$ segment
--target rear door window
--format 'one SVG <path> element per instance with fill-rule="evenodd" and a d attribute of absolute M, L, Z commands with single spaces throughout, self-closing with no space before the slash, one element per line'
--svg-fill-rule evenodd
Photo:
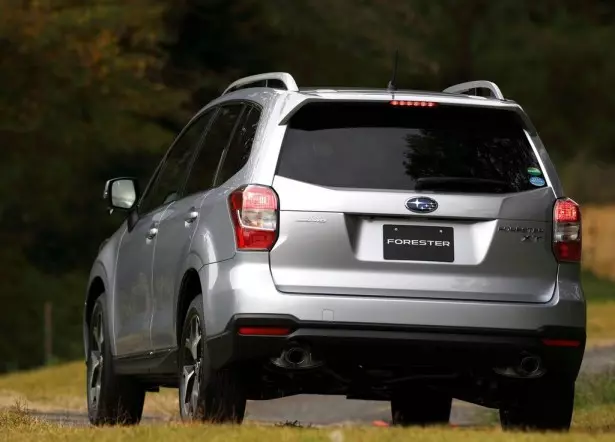
<path fill-rule="evenodd" d="M 176 200 L 180 195 L 181 190 L 187 177 L 187 172 L 193 157 L 205 130 L 212 116 L 212 112 L 207 112 L 202 114 L 188 125 L 180 134 L 167 154 L 164 160 L 159 173 L 154 179 L 140 202 L 139 209 L 142 214 L 149 213 L 158 207 Z"/>
<path fill-rule="evenodd" d="M 231 142 L 227 150 L 221 169 L 217 178 L 217 184 L 224 183 L 241 169 L 246 163 L 249 158 L 251 152 L 252 146 L 260 118 L 261 111 L 253 105 L 248 104 L 245 109 L 242 118 L 235 131 Z"/>
<path fill-rule="evenodd" d="M 230 140 L 238 120 L 243 110 L 243 104 L 236 103 L 221 106 L 211 126 L 205 136 L 204 142 L 198 152 L 185 187 L 184 195 L 189 195 L 203 191 L 212 188 L 214 178 L 222 156 L 223 151 L 225 150 Z"/>
<path fill-rule="evenodd" d="M 502 193 L 532 190 L 546 185 L 540 166 L 523 130 L 523 123 L 516 112 L 500 109 L 441 105 L 431 108 L 418 108 L 394 106 L 388 103 L 327 103 L 305 104 L 290 120 L 283 144 L 277 173 L 281 176 L 309 183 L 328 187 L 476 193 Z"/>

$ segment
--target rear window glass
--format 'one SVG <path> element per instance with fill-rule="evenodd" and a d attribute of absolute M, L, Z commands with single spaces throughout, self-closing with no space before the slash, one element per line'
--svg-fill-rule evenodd
<path fill-rule="evenodd" d="M 546 185 L 540 167 L 523 131 L 522 121 L 514 111 L 441 105 L 433 108 L 416 108 L 393 106 L 388 103 L 329 103 L 307 103 L 290 120 L 283 144 L 277 173 L 281 176 L 313 184 L 331 187 L 478 193 L 494 193 L 517 192 L 535 189 Z"/>

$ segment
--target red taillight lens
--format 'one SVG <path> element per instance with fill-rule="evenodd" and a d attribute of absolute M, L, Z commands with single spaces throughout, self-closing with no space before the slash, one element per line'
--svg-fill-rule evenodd
<path fill-rule="evenodd" d="M 582 251 L 581 228 L 581 213 L 578 204 L 572 200 L 567 198 L 557 199 L 554 208 L 554 226 L 553 247 L 556 258 L 561 262 L 580 262 Z"/>
<path fill-rule="evenodd" d="M 434 102 L 419 101 L 397 100 L 393 100 L 389 103 L 394 106 L 399 106 L 420 107 L 427 107 L 431 108 L 436 106 L 437 104 Z"/>
<path fill-rule="evenodd" d="M 290 334 L 291 332 L 290 328 L 284 327 L 240 327 L 238 331 L 239 335 L 256 336 L 285 336 Z"/>
<path fill-rule="evenodd" d="M 543 339 L 542 341 L 544 345 L 552 347 L 578 347 L 581 345 L 580 341 L 576 340 L 553 339 Z"/>
<path fill-rule="evenodd" d="M 229 203 L 231 214 L 235 229 L 237 249 L 242 250 L 271 250 L 277 238 L 278 216 L 278 199 L 276 193 L 269 187 L 257 185 L 248 185 L 234 191 L 229 198 Z"/>
<path fill-rule="evenodd" d="M 570 199 L 566 199 L 562 200 L 558 200 L 555 205 L 555 212 L 554 216 L 556 222 L 563 223 L 572 223 L 580 221 L 580 213 L 578 205 Z"/>

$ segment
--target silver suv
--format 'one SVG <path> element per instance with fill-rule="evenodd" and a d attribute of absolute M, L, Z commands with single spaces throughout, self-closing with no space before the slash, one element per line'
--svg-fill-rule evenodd
<path fill-rule="evenodd" d="M 171 146 L 142 193 L 131 177 L 108 180 L 104 192 L 111 210 L 125 212 L 125 222 L 103 245 L 91 271 L 85 307 L 84 335 L 86 348 L 89 416 L 93 423 L 137 423 L 141 418 L 145 392 L 164 387 L 178 387 L 181 418 L 241 423 L 247 400 L 263 400 L 298 394 L 344 395 L 349 398 L 390 401 L 394 425 L 424 425 L 448 422 L 453 397 L 500 410 L 503 428 L 568 429 L 571 422 L 575 384 L 585 348 L 586 306 L 580 281 L 581 225 L 579 205 L 566 197 L 555 170 L 531 122 L 518 104 L 503 97 L 495 83 L 479 81 L 455 85 L 440 93 L 403 90 L 299 89 L 291 74 L 267 73 L 237 80 L 192 119 Z"/>

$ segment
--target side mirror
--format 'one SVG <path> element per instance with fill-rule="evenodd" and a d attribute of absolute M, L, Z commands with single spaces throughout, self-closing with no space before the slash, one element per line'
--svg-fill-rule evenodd
<path fill-rule="evenodd" d="M 106 182 L 103 197 L 108 202 L 108 208 L 112 211 L 116 209 L 123 211 L 130 211 L 134 206 L 139 196 L 137 179 L 132 178 L 116 178 Z"/>

